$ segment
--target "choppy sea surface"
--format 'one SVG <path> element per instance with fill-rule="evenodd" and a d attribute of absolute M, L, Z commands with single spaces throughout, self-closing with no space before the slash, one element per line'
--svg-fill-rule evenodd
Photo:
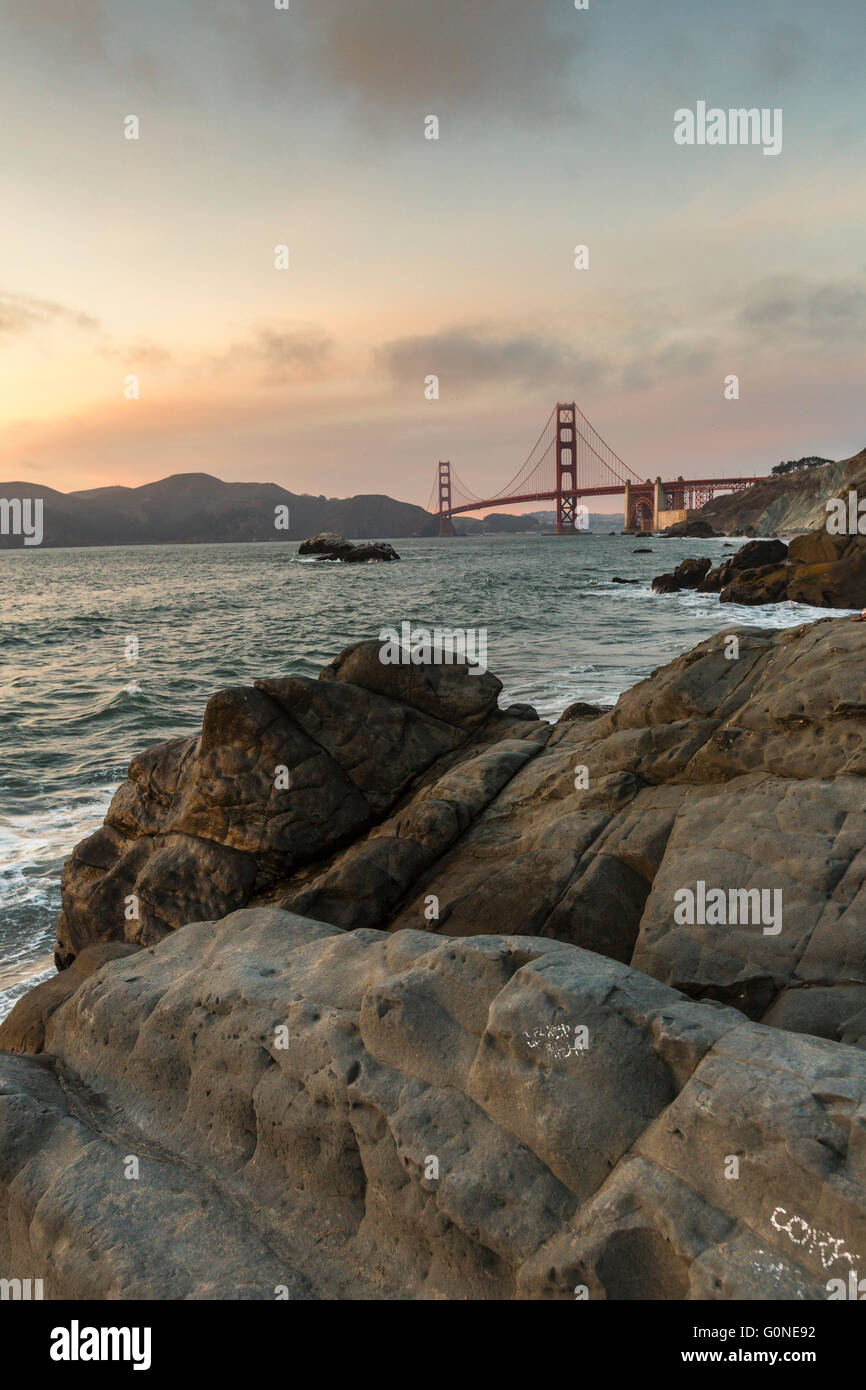
<path fill-rule="evenodd" d="M 294 543 L 3 551 L 0 562 L 0 1018 L 24 990 L 51 973 L 61 866 L 75 843 L 98 826 L 132 755 L 153 742 L 198 730 L 206 700 L 220 687 L 274 674 L 314 675 L 346 645 L 407 621 L 424 626 L 487 628 L 487 665 L 505 684 L 501 702 L 526 701 L 554 719 L 573 700 L 608 703 L 655 668 L 724 626 L 786 627 L 828 614 L 794 603 L 753 608 L 721 605 L 713 595 L 654 596 L 649 581 L 689 555 L 708 555 L 714 564 L 733 551 L 722 542 L 578 534 L 573 538 L 534 536 L 395 540 L 402 563 L 355 565 L 297 561 Z M 138 638 L 138 660 L 127 660 L 128 638 Z M 614 584 L 615 576 L 640 581 L 637 585 Z"/>

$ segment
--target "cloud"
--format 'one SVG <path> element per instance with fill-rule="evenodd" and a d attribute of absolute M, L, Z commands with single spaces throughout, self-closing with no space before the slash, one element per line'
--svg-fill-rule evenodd
<path fill-rule="evenodd" d="M 780 21 L 758 32 L 753 41 L 752 60 L 759 74 L 769 81 L 776 82 L 783 81 L 795 75 L 805 66 L 814 48 L 814 41 L 800 25 L 790 21 Z"/>
<path fill-rule="evenodd" d="M 444 0 L 416 3 L 405 0 L 334 0 L 321 8 L 317 59 L 324 72 L 343 89 L 353 93 L 371 113 L 387 108 L 437 114 L 443 121 L 454 111 L 494 112 L 503 119 L 549 116 L 573 108 L 577 92 L 569 71 L 575 54 L 582 48 L 586 31 L 576 10 L 568 18 L 568 27 L 553 28 L 563 6 L 543 0 Z"/>
<path fill-rule="evenodd" d="M 0 12 L 17 26 L 22 33 L 43 43 L 58 37 L 67 53 L 71 48 L 94 59 L 103 57 L 105 52 L 103 39 L 106 26 L 106 17 L 100 0 L 29 0 L 0 0 Z"/>
<path fill-rule="evenodd" d="M 140 339 L 119 345 L 110 343 L 101 349 L 101 355 L 111 360 L 120 361 L 129 365 L 130 371 L 135 367 L 157 367 L 165 365 L 172 361 L 173 355 L 166 347 L 147 339 Z"/>
<path fill-rule="evenodd" d="M 651 349 L 634 357 L 624 368 L 622 374 L 622 384 L 628 390 L 643 390 L 667 380 L 677 379 L 681 380 L 703 373 L 717 357 L 715 349 L 705 344 L 682 342 L 673 342 L 661 347 Z"/>
<path fill-rule="evenodd" d="M 234 343 L 222 357 L 211 359 L 212 365 L 219 369 L 254 364 L 264 369 L 267 380 L 279 380 L 291 377 L 307 377 L 319 374 L 331 359 L 334 344 L 330 336 L 316 325 L 296 325 L 288 326 L 258 325 L 247 338 Z"/>
<path fill-rule="evenodd" d="M 785 338 L 795 346 L 808 347 L 810 343 L 828 347 L 861 341 L 866 327 L 866 284 L 861 280 L 807 284 L 788 277 L 777 277 L 767 282 L 740 314 L 740 322 L 745 329 L 774 339 Z"/>
<path fill-rule="evenodd" d="M 42 300 L 32 296 L 8 294 L 0 290 L 0 335 L 18 336 L 59 321 L 84 330 L 92 330 L 98 328 L 98 321 L 90 316 L 55 302 Z"/>
<path fill-rule="evenodd" d="M 166 65 L 172 66 L 176 49 L 183 50 L 194 21 L 183 17 L 174 32 L 174 40 L 165 40 L 160 58 L 143 42 L 142 35 L 150 42 L 148 33 L 162 0 L 150 0 L 143 6 L 136 0 L 0 0 L 0 13 L 17 31 L 17 37 L 31 45 L 44 82 L 46 65 L 61 69 L 66 79 L 75 83 L 80 77 L 80 66 L 90 64 L 98 73 L 101 82 L 109 69 L 121 74 L 125 82 L 151 90 L 162 84 Z M 173 0 L 176 10 L 166 18 L 177 21 L 177 0 Z"/>
<path fill-rule="evenodd" d="M 452 389 L 469 392 L 491 385 L 518 385 L 528 389 L 543 385 L 566 387 L 578 377 L 584 382 L 596 379 L 604 369 L 600 359 L 584 357 L 569 345 L 555 338 L 526 333 L 498 337 L 471 328 L 456 328 L 450 331 L 391 340 L 376 349 L 376 358 L 398 386 L 422 384 L 428 374 L 439 376 L 443 389 L 447 382 Z"/>
<path fill-rule="evenodd" d="M 575 110 L 578 90 L 571 74 L 572 59 L 583 50 L 588 26 L 584 17 L 561 0 L 376 0 L 329 0 L 324 4 L 293 4 L 289 11 L 275 12 L 270 0 L 174 0 L 173 22 L 183 29 L 198 28 L 205 44 L 213 44 L 230 80 L 246 91 L 267 92 L 285 97 L 287 87 L 311 101 L 326 100 L 332 109 L 341 98 L 378 124 L 393 121 L 394 113 L 437 114 L 443 122 L 450 116 L 476 113 L 507 122 L 543 119 Z"/>
<path fill-rule="evenodd" d="M 276 372 L 290 371 L 297 367 L 321 366 L 330 355 L 333 341 L 323 332 L 315 327 L 289 330 L 280 330 L 269 327 L 260 327 L 256 333 L 253 342 L 253 352 Z"/>

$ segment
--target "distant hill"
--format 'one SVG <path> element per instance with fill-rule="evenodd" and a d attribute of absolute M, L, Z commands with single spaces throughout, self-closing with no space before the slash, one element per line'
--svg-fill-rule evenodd
<path fill-rule="evenodd" d="M 618 512 L 609 514 L 588 512 L 588 523 L 585 529 L 592 533 L 607 534 L 612 530 L 619 532 L 623 524 L 623 512 L 621 504 Z M 550 531 L 555 528 L 556 520 L 556 511 L 538 511 L 531 513 L 539 522 L 543 531 Z"/>
<path fill-rule="evenodd" d="M 296 495 L 272 483 L 228 483 L 204 473 L 179 474 L 137 487 L 112 486 L 64 493 L 30 482 L 0 482 L 0 499 L 43 499 L 43 547 L 58 547 L 300 540 L 322 530 L 336 531 L 350 539 L 431 535 L 438 530 L 438 522 L 422 508 L 381 495 L 361 495 L 345 499 Z M 24 548 L 22 536 L 0 534 L 0 549 Z M 289 528 L 279 530 L 274 526 L 276 507 L 289 508 Z"/>
<path fill-rule="evenodd" d="M 537 533 L 554 530 L 556 521 L 556 512 L 551 510 L 519 514 L 493 512 L 481 519 L 462 516 L 455 517 L 453 522 L 455 533 L 463 535 Z M 587 531 L 607 534 L 611 529 L 619 530 L 622 525 L 621 512 L 617 514 L 589 513 Z"/>
<path fill-rule="evenodd" d="M 481 519 L 462 516 L 454 517 L 453 526 L 456 534 L 468 535 L 514 533 L 535 533 L 541 529 L 538 520 L 531 514 L 524 515 L 494 512 Z"/>
<path fill-rule="evenodd" d="M 803 469 L 775 477 L 769 482 L 752 486 L 738 493 L 722 495 L 690 515 L 707 521 L 716 531 L 734 535 L 750 532 L 760 536 L 775 532 L 786 534 L 824 528 L 827 519 L 826 503 L 829 498 L 844 496 L 852 489 L 866 499 L 866 449 L 848 459 Z"/>

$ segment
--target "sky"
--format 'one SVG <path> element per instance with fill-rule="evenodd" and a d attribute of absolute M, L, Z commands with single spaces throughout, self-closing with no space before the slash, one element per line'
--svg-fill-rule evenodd
<path fill-rule="evenodd" d="M 73 490 L 197 471 L 335 497 L 377 491 L 425 505 L 438 459 L 448 459 L 477 496 L 496 492 L 527 456 L 556 400 L 575 401 L 614 450 L 642 477 L 753 474 L 806 454 L 845 458 L 866 445 L 866 215 L 863 0 L 592 0 L 580 11 L 571 0 L 299 0 L 280 10 L 271 0 L 0 0 L 0 132 L 4 202 L 0 257 L 0 477 Z M 782 152 L 768 157 L 758 145 L 677 145 L 675 111 L 707 107 L 782 110 Z M 575 246 L 588 247 L 588 268 L 575 268 Z M 276 268 L 275 247 L 288 247 L 288 269 Z M 728 376 L 739 377 L 739 398 L 725 397 Z"/>

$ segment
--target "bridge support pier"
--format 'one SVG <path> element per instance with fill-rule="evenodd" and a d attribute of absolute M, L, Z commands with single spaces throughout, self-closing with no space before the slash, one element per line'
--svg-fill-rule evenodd
<path fill-rule="evenodd" d="M 452 501 L 451 492 L 451 480 L 450 461 L 439 461 L 439 535 L 453 537 L 454 533 L 451 512 Z"/>
<path fill-rule="evenodd" d="M 574 533 L 576 526 L 577 504 L 576 500 L 577 484 L 576 443 L 576 403 L 566 404 L 558 403 L 556 409 L 556 533 Z"/>
<path fill-rule="evenodd" d="M 653 530 L 661 531 L 672 525 L 685 521 L 687 517 L 685 506 L 684 488 L 669 485 L 666 487 L 658 476 L 654 486 Z"/>
<path fill-rule="evenodd" d="M 628 532 L 648 533 L 654 529 L 656 495 L 653 484 L 634 483 L 627 478 L 624 482 L 624 508 L 623 531 Z"/>

